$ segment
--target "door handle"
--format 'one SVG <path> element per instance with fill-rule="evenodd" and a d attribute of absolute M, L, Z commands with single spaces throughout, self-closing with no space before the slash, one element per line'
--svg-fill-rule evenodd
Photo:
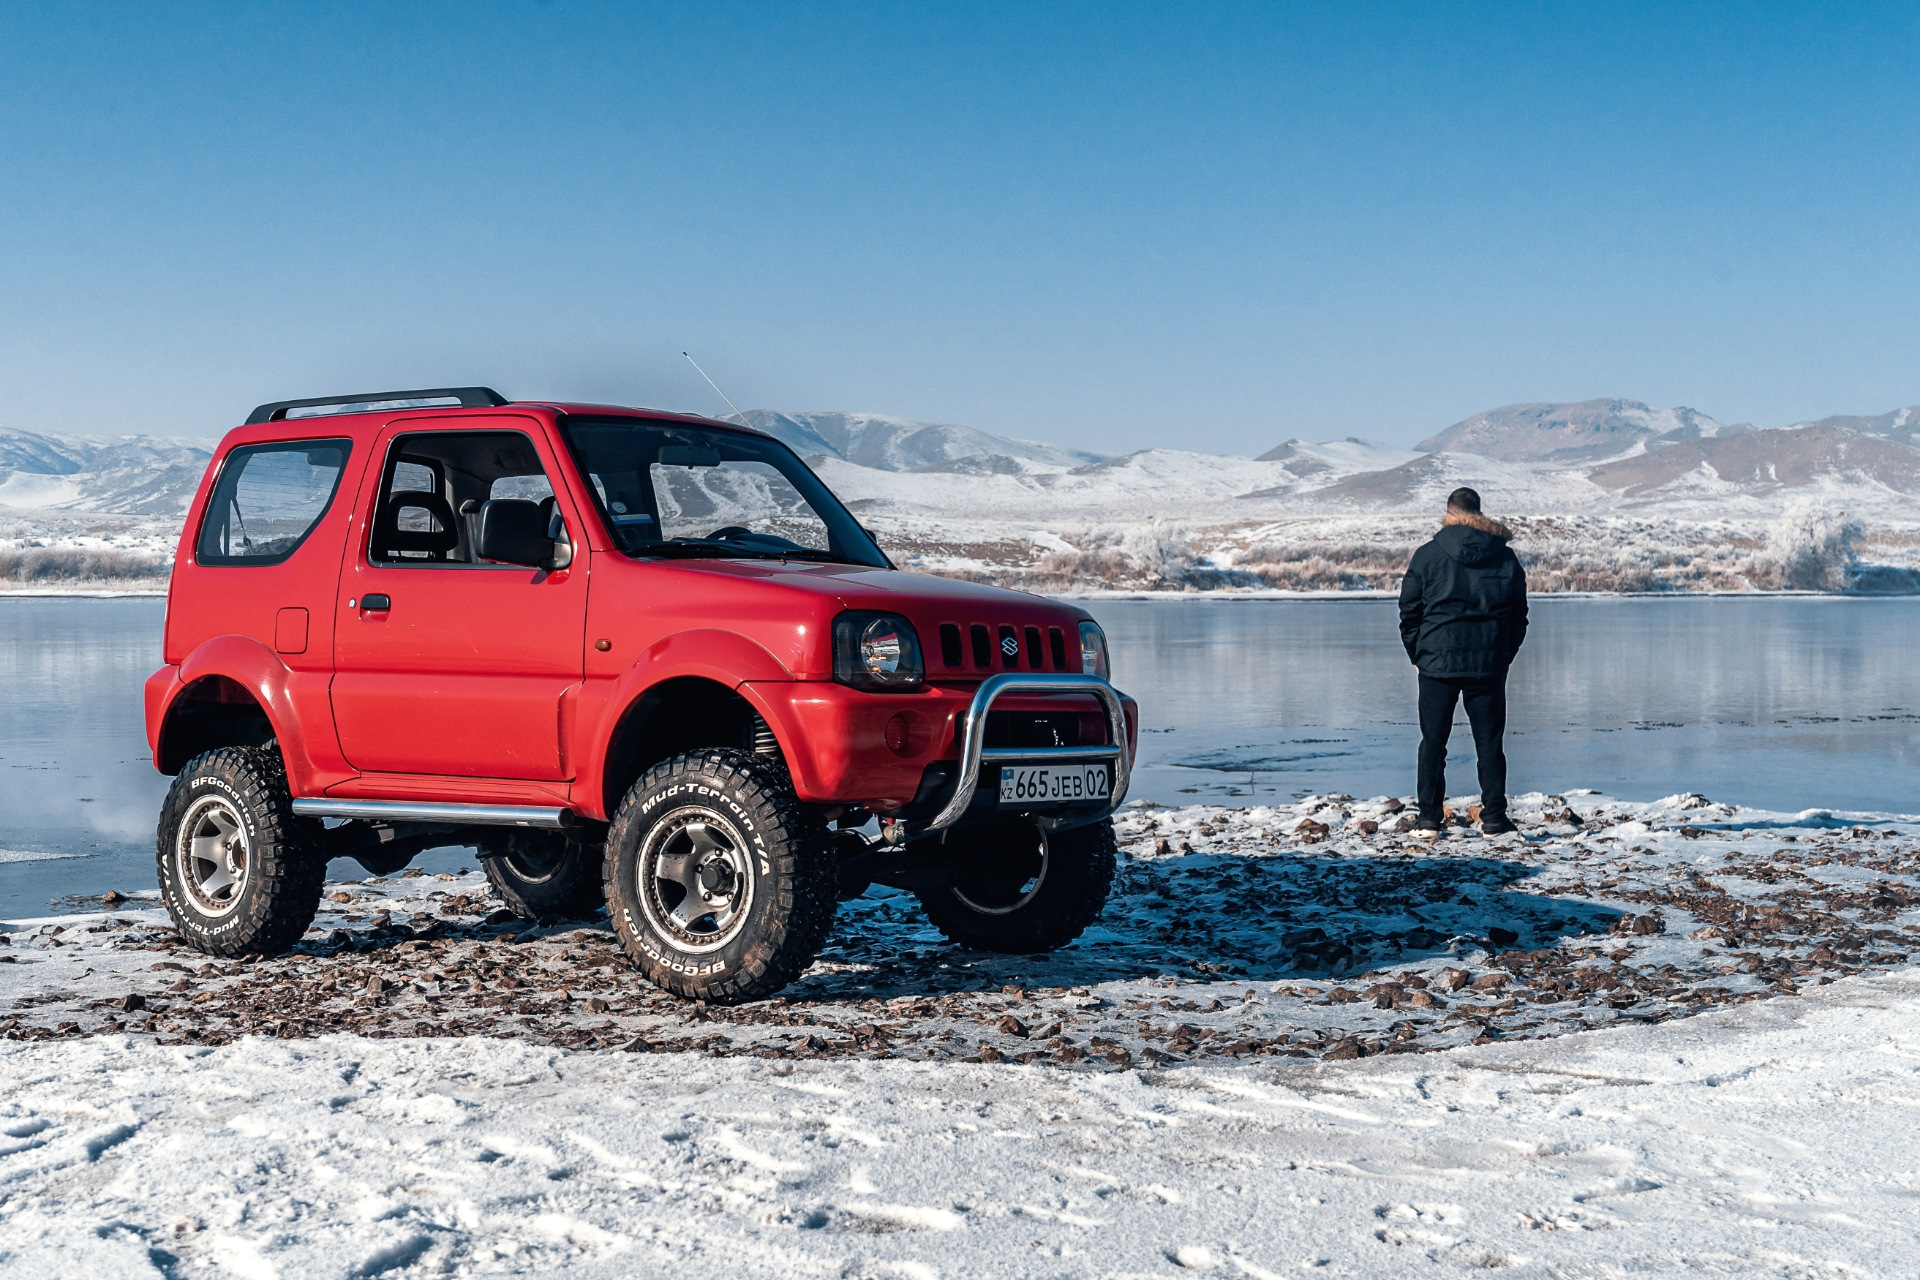
<path fill-rule="evenodd" d="M 390 595 L 380 593 L 369 593 L 361 597 L 360 604 L 363 611 L 390 611 L 391 607 Z"/>

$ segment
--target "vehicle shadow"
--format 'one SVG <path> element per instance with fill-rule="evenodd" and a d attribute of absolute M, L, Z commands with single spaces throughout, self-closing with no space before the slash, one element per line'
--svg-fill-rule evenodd
<path fill-rule="evenodd" d="M 1486 951 L 1551 947 L 1560 939 L 1608 932 L 1625 913 L 1613 907 L 1525 887 L 1534 868 L 1497 857 L 1418 857 L 1283 853 L 1261 856 L 1195 853 L 1121 861 L 1105 910 L 1081 938 L 1047 955 L 1002 955 L 952 945 L 932 926 L 914 893 L 877 886 L 839 908 L 833 932 L 812 967 L 779 995 L 791 1004 L 842 1003 L 974 993 L 1010 985 L 1065 988 L 1148 979 L 1212 982 L 1338 981 L 1374 969 Z M 489 943 L 508 935 L 527 940 L 579 933 L 606 946 L 618 946 L 603 911 L 592 917 L 537 926 L 524 921 L 413 920 L 305 939 L 297 950 L 320 957 L 344 951 L 405 952 L 414 941 Z"/>
<path fill-rule="evenodd" d="M 1368 970 L 1485 950 L 1550 947 L 1561 938 L 1608 932 L 1624 913 L 1616 908 L 1524 887 L 1534 868 L 1495 857 L 1438 858 L 1277 854 L 1259 856 L 1199 854 L 1123 861 L 1103 915 L 1079 940 L 1046 956 L 996 955 L 954 947 L 933 928 L 912 893 L 880 888 L 841 906 L 835 930 L 814 968 L 785 992 L 790 1001 L 929 997 L 1012 984 L 1059 987 L 1166 977 L 1195 981 L 1335 980 Z"/>

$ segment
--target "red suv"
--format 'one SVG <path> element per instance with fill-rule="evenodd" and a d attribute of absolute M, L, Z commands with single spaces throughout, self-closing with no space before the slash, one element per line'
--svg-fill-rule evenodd
<path fill-rule="evenodd" d="M 1040 952 L 1074 939 L 1101 910 L 1117 856 L 1109 817 L 1127 789 L 1138 709 L 1111 687 L 1102 630 L 1084 611 L 1025 594 L 900 571 L 824 484 L 781 442 L 740 425 L 645 409 L 507 401 L 487 388 L 451 388 L 264 404 L 220 443 L 191 507 L 170 583 L 163 667 L 146 684 L 146 722 L 156 767 L 176 776 L 157 828 L 158 878 L 178 932 L 199 949 L 228 956 L 284 950 L 311 925 L 329 858 L 347 856 L 384 875 L 432 846 L 473 845 L 503 901 L 525 918 L 553 919 L 606 906 L 626 950 L 653 982 L 689 997 L 734 1002 L 769 996 L 805 969 L 828 934 L 837 902 L 875 882 L 910 889 L 953 942 L 993 951 Z"/>

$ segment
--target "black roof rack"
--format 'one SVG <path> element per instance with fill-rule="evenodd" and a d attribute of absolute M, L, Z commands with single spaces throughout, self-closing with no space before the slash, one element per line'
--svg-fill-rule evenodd
<path fill-rule="evenodd" d="M 454 400 L 459 407 L 499 407 L 512 403 L 492 389 L 484 387 L 462 387 L 407 390 L 321 397 L 266 403 L 255 408 L 245 422 L 250 425 L 284 420 L 292 409 L 341 406 L 424 407 L 413 402 Z"/>

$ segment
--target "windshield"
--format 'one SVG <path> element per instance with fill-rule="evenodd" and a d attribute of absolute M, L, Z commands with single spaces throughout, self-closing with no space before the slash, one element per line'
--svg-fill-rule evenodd
<path fill-rule="evenodd" d="M 827 488 L 788 448 L 774 441 L 748 434 L 632 419 L 568 418 L 561 425 L 582 473 L 588 477 L 621 550 L 640 556 L 702 556 L 825 560 L 877 567 L 891 567 L 877 546 Z"/>

